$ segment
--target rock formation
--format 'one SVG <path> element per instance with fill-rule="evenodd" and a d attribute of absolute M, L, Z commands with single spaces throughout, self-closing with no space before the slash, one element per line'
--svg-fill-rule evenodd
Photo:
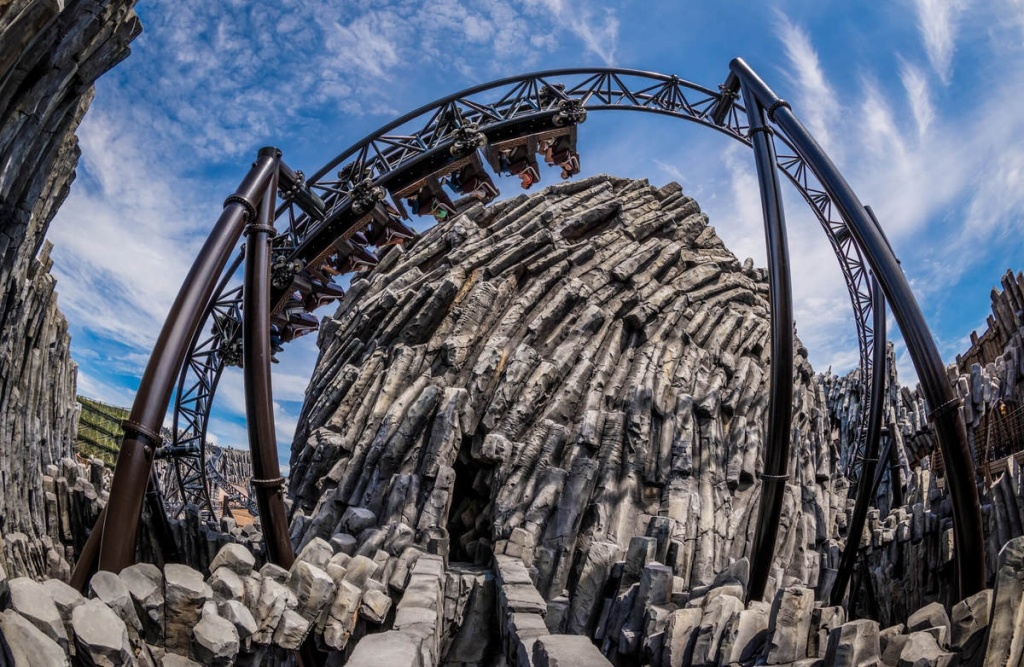
<path fill-rule="evenodd" d="M 5 541 L 4 556 L 12 567 L 12 535 L 25 536 L 17 540 L 25 554 L 12 569 L 31 568 L 24 574 L 43 575 L 51 548 L 40 540 L 48 534 L 44 470 L 71 455 L 76 417 L 75 366 L 69 357 L 67 325 L 57 309 L 53 278 L 49 274 L 49 248 L 42 243 L 47 227 L 67 193 L 79 155 L 74 132 L 92 98 L 92 81 L 127 54 L 127 44 L 140 30 L 130 2 L 90 0 L 68 3 L 39 0 L 15 0 L 0 5 L 0 251 L 0 435 L 0 455 L 6 470 L 0 478 L 0 513 Z"/>
<path fill-rule="evenodd" d="M 858 578 L 871 586 L 854 585 L 853 613 L 886 622 L 898 620 L 927 603 L 938 601 L 949 606 L 956 602 L 952 582 L 952 505 L 941 482 L 942 462 L 919 390 L 900 386 L 895 370 L 895 361 L 891 348 L 887 371 L 887 390 L 883 423 L 889 425 L 882 445 L 891 438 L 894 457 L 878 464 L 884 471 L 861 542 L 863 568 Z M 981 486 L 989 573 L 996 572 L 998 552 L 1010 539 L 1024 535 L 1024 488 L 1021 484 L 1021 460 L 1008 454 L 1024 449 L 1024 429 L 1020 409 L 1024 395 L 1024 275 L 1010 271 L 1002 279 L 1003 290 L 993 290 L 991 297 L 993 315 L 988 318 L 988 329 L 980 336 L 972 333 L 972 345 L 947 371 L 961 403 L 971 447 L 985 483 Z M 842 377 L 827 373 L 819 377 L 828 403 L 830 417 L 843 454 L 839 467 L 845 471 L 855 453 L 856 427 L 868 400 L 860 384 L 859 370 Z M 893 504 L 893 488 L 902 502 Z"/>
<path fill-rule="evenodd" d="M 408 564 L 422 552 L 439 554 L 451 561 L 487 565 L 500 554 L 522 559 L 549 618 L 559 617 L 558 630 L 603 638 L 609 655 L 639 655 L 643 648 L 643 569 L 653 560 L 665 565 L 658 584 L 668 594 L 702 592 L 732 566 L 743 571 L 756 509 L 767 392 L 768 308 L 765 272 L 739 262 L 723 245 L 696 203 L 673 184 L 659 190 L 641 182 L 599 177 L 547 188 L 542 195 L 516 197 L 485 209 L 479 206 L 430 230 L 410 251 L 391 250 L 372 274 L 355 279 L 336 316 L 323 325 L 320 357 L 292 451 L 293 538 L 299 549 L 318 538 L 350 545 L 355 553 L 389 564 L 392 593 L 400 591 Z M 770 591 L 798 582 L 817 588 L 822 568 L 835 564 L 815 548 L 830 540 L 837 524 L 832 489 L 835 455 L 827 436 L 824 400 L 801 347 L 797 361 L 792 464 Z"/>

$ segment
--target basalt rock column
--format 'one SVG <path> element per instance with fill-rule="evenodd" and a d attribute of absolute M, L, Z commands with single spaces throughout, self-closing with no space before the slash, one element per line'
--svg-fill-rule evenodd
<path fill-rule="evenodd" d="M 18 562 L 46 562 L 45 548 L 38 540 L 46 531 L 43 469 L 71 454 L 78 411 L 75 401 L 75 367 L 68 352 L 69 339 L 65 320 L 57 309 L 53 278 L 49 274 L 48 248 L 39 253 L 49 223 L 67 193 L 79 155 L 75 131 L 92 98 L 94 80 L 128 54 L 127 45 L 141 29 L 130 2 L 91 0 L 64 3 L 44 0 L 16 0 L 0 4 L 0 298 L 0 454 L 5 472 L 0 483 L 0 513 L 5 533 L 29 535 L 28 549 L 40 552 Z M 35 571 L 14 574 L 42 574 Z"/>
<path fill-rule="evenodd" d="M 431 230 L 408 251 L 390 250 L 374 272 L 356 278 L 335 317 L 324 323 L 320 359 L 310 385 L 291 457 L 292 535 L 299 549 L 316 537 L 349 542 L 356 553 L 401 563 L 405 549 L 445 552 L 450 560 L 489 563 L 492 552 L 521 557 L 546 601 L 566 596 L 568 631 L 578 633 L 592 630 L 609 577 L 618 577 L 621 591 L 637 583 L 645 563 L 656 560 L 668 565 L 686 588 L 703 587 L 748 551 L 758 494 L 767 395 L 768 305 L 764 271 L 740 262 L 726 249 L 697 204 L 674 183 L 659 190 L 642 181 L 595 177 L 484 207 L 477 206 Z M 825 431 L 824 402 L 801 347 L 795 367 L 793 446 L 771 588 L 798 580 L 813 587 L 818 584 L 820 560 L 815 547 L 830 539 L 835 510 L 831 489 L 833 457 Z"/>

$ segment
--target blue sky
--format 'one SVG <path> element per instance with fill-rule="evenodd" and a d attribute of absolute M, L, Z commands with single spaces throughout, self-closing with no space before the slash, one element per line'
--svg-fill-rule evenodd
<path fill-rule="evenodd" d="M 787 100 L 839 166 L 863 201 L 875 209 L 915 290 L 945 360 L 951 361 L 989 313 L 988 293 L 1007 269 L 1024 270 L 1024 120 L 1019 101 L 1024 85 L 1024 0 L 899 0 L 881 3 L 798 0 L 772 3 L 545 0 L 255 1 L 141 1 L 136 8 L 145 26 L 128 59 L 99 81 L 95 101 L 79 132 L 82 154 L 78 177 L 50 232 L 61 306 L 70 321 L 81 394 L 129 406 L 156 334 L 203 238 L 261 145 L 277 145 L 290 165 L 310 174 L 349 145 L 402 113 L 447 93 L 507 75 L 543 69 L 606 64 L 668 73 L 713 88 L 724 80 L 731 57 L 742 56 Z M 754 167 L 748 149 L 706 128 L 645 114 L 598 111 L 579 130 L 583 175 L 605 173 L 649 179 L 656 186 L 675 180 L 699 201 L 734 254 L 764 266 L 765 251 Z M 849 300 L 825 237 L 795 191 L 786 186 L 798 332 L 816 369 L 851 370 L 858 358 Z M 311 335 L 290 345 L 273 371 L 279 446 L 283 464 L 317 350 Z M 210 434 L 221 444 L 245 447 L 242 373 L 232 368 L 222 382 Z M 901 353 L 901 378 L 914 378 L 908 358 Z M 517 191 L 516 181 L 498 179 L 505 194 Z"/>

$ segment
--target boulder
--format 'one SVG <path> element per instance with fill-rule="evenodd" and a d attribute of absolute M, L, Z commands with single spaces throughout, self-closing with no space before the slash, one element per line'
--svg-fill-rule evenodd
<path fill-rule="evenodd" d="M 943 605 L 937 602 L 933 602 L 916 611 L 908 617 L 906 624 L 908 632 L 927 631 L 934 635 L 939 646 L 947 646 L 951 633 L 951 626 L 949 617 Z"/>
<path fill-rule="evenodd" d="M 10 649 L 15 665 L 42 665 L 58 667 L 70 667 L 70 662 L 66 650 L 43 632 L 34 624 L 12 610 L 5 610 L 0 615 L 0 631 Z"/>
<path fill-rule="evenodd" d="M 218 552 L 210 564 L 209 568 L 212 573 L 222 567 L 226 567 L 234 572 L 241 577 L 246 577 L 252 572 L 255 564 L 255 558 L 249 549 L 240 544 L 234 543 L 224 544 Z"/>
<path fill-rule="evenodd" d="M 167 564 L 164 569 L 165 588 L 164 592 L 165 602 L 165 645 L 168 650 L 187 656 L 191 643 L 192 630 L 200 620 L 200 613 L 205 602 L 209 599 L 212 591 L 204 581 L 201 573 L 187 566 L 178 564 Z"/>
<path fill-rule="evenodd" d="M 869 619 L 859 619 L 842 624 L 830 631 L 824 658 L 825 665 L 840 667 L 876 667 L 881 659 L 879 637 L 879 628 L 877 622 Z"/>
<path fill-rule="evenodd" d="M 358 642 L 349 659 L 346 663 L 346 667 L 378 667 L 384 665 L 391 667 L 429 667 L 423 664 L 420 652 L 419 642 L 415 638 L 395 630 L 381 633 L 368 635 Z"/>
<path fill-rule="evenodd" d="M 111 572 L 100 570 L 94 574 L 89 583 L 90 593 L 109 607 L 124 621 L 129 632 L 129 636 L 136 639 L 142 635 L 143 627 L 136 611 L 135 604 L 126 585 L 120 576 Z"/>
<path fill-rule="evenodd" d="M 568 635 L 550 635 L 538 637 L 533 645 L 532 667 L 611 667 L 612 664 L 587 637 Z"/>
<path fill-rule="evenodd" d="M 69 640 L 60 614 L 47 589 L 41 584 L 26 577 L 20 577 L 9 581 L 11 608 L 38 628 L 60 646 L 67 653 L 69 646 Z"/>
<path fill-rule="evenodd" d="M 322 569 L 313 563 L 297 559 L 292 568 L 288 586 L 295 595 L 298 605 L 296 611 L 308 621 L 312 622 L 317 618 L 325 607 L 330 604 L 333 599 L 336 585 L 332 578 Z M 306 551 L 316 544 L 316 540 L 307 545 Z M 329 548 L 326 542 L 320 540 L 324 548 Z M 326 564 L 329 558 L 322 561 Z"/>
<path fill-rule="evenodd" d="M 214 613 L 203 612 L 202 618 L 194 628 L 192 646 L 196 659 L 205 665 L 210 665 L 226 667 L 234 664 L 240 648 L 239 635 L 235 625 L 230 621 Z"/>
<path fill-rule="evenodd" d="M 228 600 L 218 604 L 218 611 L 220 616 L 232 623 L 237 631 L 240 642 L 244 642 L 257 632 L 258 626 L 253 616 L 247 607 L 237 600 Z"/>
<path fill-rule="evenodd" d="M 123 569 L 118 575 L 129 591 L 137 616 L 142 624 L 144 637 L 147 642 L 154 643 L 163 638 L 165 617 L 164 580 L 163 572 L 157 566 L 147 563 L 138 563 Z"/>
<path fill-rule="evenodd" d="M 296 562 L 305 562 L 318 568 L 325 569 L 327 564 L 335 552 L 332 546 L 324 539 L 318 537 L 311 540 L 304 546 L 296 557 Z M 291 566 L 294 570 L 295 565 Z"/>
<path fill-rule="evenodd" d="M 907 634 L 907 639 L 900 652 L 897 667 L 945 667 L 951 663 L 956 654 L 944 652 L 936 640 L 934 634 L 926 631 L 918 631 Z"/>
<path fill-rule="evenodd" d="M 295 650 L 299 648 L 311 626 L 311 622 L 292 609 L 286 609 L 283 613 L 273 635 L 274 644 L 288 650 Z"/>
<path fill-rule="evenodd" d="M 241 601 L 245 601 L 245 588 L 242 577 L 229 567 L 222 567 L 213 571 L 207 582 L 215 598 L 219 601 L 234 600 Z"/>
<path fill-rule="evenodd" d="M 133 654 L 126 625 L 110 608 L 98 599 L 91 599 L 73 609 L 71 625 L 74 631 L 77 655 L 90 664 L 100 667 L 117 667 L 133 663 Z"/>
<path fill-rule="evenodd" d="M 784 664 L 807 658 L 808 639 L 814 605 L 814 594 L 811 589 L 800 586 L 794 586 L 778 592 L 772 610 L 770 625 L 770 637 L 766 664 L 773 665 Z"/>

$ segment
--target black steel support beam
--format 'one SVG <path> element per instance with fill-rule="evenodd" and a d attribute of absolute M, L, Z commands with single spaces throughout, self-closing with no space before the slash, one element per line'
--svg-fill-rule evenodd
<path fill-rule="evenodd" d="M 794 355 L 791 275 L 784 213 L 771 128 L 765 122 L 764 110 L 744 87 L 743 92 L 758 176 L 767 248 L 771 313 L 771 359 L 766 448 L 764 470 L 761 476 L 761 494 L 751 556 L 750 580 L 747 593 L 748 600 L 759 600 L 763 598 L 773 559 L 786 482 L 788 478 L 793 396 Z"/>
<path fill-rule="evenodd" d="M 285 479 L 280 475 L 274 419 L 270 366 L 270 238 L 273 232 L 277 185 L 277 171 L 275 167 L 260 202 L 256 221 L 246 227 L 246 240 L 243 301 L 243 361 L 247 426 L 256 498 L 269 561 L 288 569 L 295 558 L 287 531 L 283 494 Z M 271 157 L 277 167 L 281 152 L 275 148 L 260 149 L 261 158 Z"/>
<path fill-rule="evenodd" d="M 730 72 L 727 77 L 725 82 L 720 86 L 721 95 L 711 114 L 712 122 L 716 125 L 721 126 L 724 122 L 729 112 L 733 108 L 740 86 L 740 81 L 738 77 L 734 72 Z"/>
<path fill-rule="evenodd" d="M 984 589 L 986 579 L 983 525 L 974 464 L 970 455 L 965 424 L 959 409 L 959 402 L 946 376 L 944 364 L 907 280 L 880 230 L 834 164 L 791 110 L 753 71 L 741 58 L 730 62 L 730 68 L 740 76 L 745 89 L 750 87 L 755 98 L 769 110 L 769 118 L 783 131 L 833 200 L 875 276 L 880 283 L 902 333 L 919 378 L 945 464 L 953 510 L 958 600 Z"/>
<path fill-rule="evenodd" d="M 235 193 L 226 200 L 224 210 L 184 281 L 161 331 L 142 379 L 129 419 L 124 422 L 125 433 L 115 469 L 106 510 L 93 530 L 99 531 L 97 547 L 89 550 L 90 559 L 79 559 L 75 571 L 89 572 L 97 567 L 117 573 L 134 562 L 138 524 L 146 489 L 150 477 L 154 450 L 161 444 L 160 431 L 178 373 L 212 296 L 218 280 L 240 237 L 243 228 L 275 167 L 274 159 L 261 156 L 253 166 Z"/>
<path fill-rule="evenodd" d="M 861 471 L 857 483 L 857 492 L 854 510 L 848 529 L 846 543 L 841 557 L 837 575 L 830 594 L 831 605 L 841 605 L 854 568 L 869 505 L 877 487 L 875 483 L 875 472 L 879 458 L 879 449 L 884 405 L 886 378 L 886 308 L 880 284 L 877 280 L 872 280 L 873 319 L 873 355 L 870 384 L 871 388 Z"/>

